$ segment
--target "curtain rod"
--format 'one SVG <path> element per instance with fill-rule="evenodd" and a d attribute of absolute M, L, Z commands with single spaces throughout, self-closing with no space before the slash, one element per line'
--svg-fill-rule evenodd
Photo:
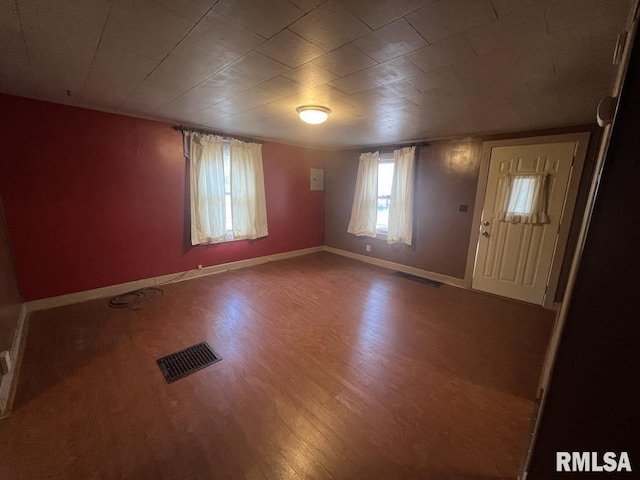
<path fill-rule="evenodd" d="M 429 142 L 424 141 L 420 142 L 416 142 L 401 144 L 383 145 L 376 147 L 370 147 L 361 149 L 361 152 L 366 152 L 377 151 L 382 153 L 387 152 L 393 151 L 397 149 L 414 146 L 417 148 L 429 146 Z"/>
<path fill-rule="evenodd" d="M 226 139 L 233 139 L 251 143 L 263 144 L 263 142 L 255 139 L 243 137 L 235 136 L 231 136 L 225 133 L 215 132 L 215 131 L 197 128 L 190 127 L 182 125 L 175 125 L 170 128 L 182 132 L 192 132 L 202 134 L 211 135 L 215 135 L 220 136 Z"/>

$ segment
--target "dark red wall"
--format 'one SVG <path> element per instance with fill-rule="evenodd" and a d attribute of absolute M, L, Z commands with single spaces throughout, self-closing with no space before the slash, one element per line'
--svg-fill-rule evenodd
<path fill-rule="evenodd" d="M 198 263 L 207 266 L 315 246 L 323 244 L 324 195 L 322 191 L 309 191 L 309 168 L 323 166 L 324 154 L 318 151 L 273 143 L 263 144 L 263 155 L 269 236 L 263 239 L 194 247 L 189 243 L 187 173 L 182 148 L 182 136 L 167 124 L 16 97 L 0 95 L 0 193 L 4 201 L 9 233 L 14 249 L 18 280 L 25 300 L 43 298 L 197 268 Z"/>

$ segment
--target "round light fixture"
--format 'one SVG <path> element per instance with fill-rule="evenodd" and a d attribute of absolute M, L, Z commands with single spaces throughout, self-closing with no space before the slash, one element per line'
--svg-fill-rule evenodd
<path fill-rule="evenodd" d="M 296 108 L 297 113 L 298 113 L 301 120 L 307 123 L 312 124 L 319 124 L 325 122 L 332 111 L 330 108 L 322 106 L 312 105 L 304 105 Z"/>

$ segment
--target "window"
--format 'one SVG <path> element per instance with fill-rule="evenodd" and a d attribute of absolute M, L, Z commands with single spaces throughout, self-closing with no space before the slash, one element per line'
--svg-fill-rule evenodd
<path fill-rule="evenodd" d="M 224 181 L 225 205 L 225 224 L 226 236 L 228 240 L 233 240 L 233 231 L 231 197 L 231 177 L 230 154 L 230 148 L 229 141 L 225 140 L 223 144 L 223 159 Z"/>
<path fill-rule="evenodd" d="M 389 154 L 380 154 L 380 159 L 378 165 L 377 200 L 376 233 L 384 236 L 388 233 L 389 221 L 389 211 L 394 170 L 393 153 Z"/>
<path fill-rule="evenodd" d="M 526 215 L 532 213 L 534 193 L 536 185 L 537 179 L 532 177 L 515 176 L 512 180 L 512 183 L 510 197 L 508 201 L 507 212 L 513 214 L 519 214 Z"/>
<path fill-rule="evenodd" d="M 497 211 L 497 220 L 514 223 L 537 224 L 549 223 L 550 219 L 547 213 L 548 177 L 548 173 L 532 173 L 530 174 L 507 174 L 502 177 L 504 196 L 501 209 Z"/>
<path fill-rule="evenodd" d="M 255 239 L 268 235 L 261 145 L 232 139 L 226 140 L 219 136 L 185 131 L 185 154 L 189 160 L 190 172 L 190 185 L 191 239 L 193 245 L 217 243 L 234 240 Z"/>
<path fill-rule="evenodd" d="M 415 165 L 415 145 L 381 154 L 377 152 L 364 152 L 360 154 L 351 214 L 347 232 L 357 236 L 384 237 L 389 244 L 400 243 L 411 245 L 412 241 L 413 206 L 413 192 Z"/>

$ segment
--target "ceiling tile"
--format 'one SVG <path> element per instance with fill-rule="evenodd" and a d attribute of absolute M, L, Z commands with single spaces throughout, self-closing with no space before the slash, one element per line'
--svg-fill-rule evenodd
<path fill-rule="evenodd" d="M 262 78 L 242 71 L 231 65 L 218 72 L 201 85 L 196 88 L 203 89 L 203 93 L 208 97 L 217 98 L 221 100 L 232 96 L 256 86 L 262 82 Z"/>
<path fill-rule="evenodd" d="M 605 15 L 615 12 L 619 12 L 623 15 L 630 10 L 630 0 L 550 0 L 544 5 L 549 34 L 571 26 L 586 24 Z"/>
<path fill-rule="evenodd" d="M 476 56 L 467 41 L 463 36 L 457 36 L 446 39 L 423 48 L 406 56 L 421 69 L 426 72 L 457 63 L 472 60 Z"/>
<path fill-rule="evenodd" d="M 553 76 L 555 72 L 555 68 L 553 63 L 553 59 L 551 55 L 541 55 L 537 56 L 524 58 L 517 60 L 518 69 L 520 73 L 520 77 L 526 80 L 526 79 L 540 77 L 549 77 Z"/>
<path fill-rule="evenodd" d="M 294 68 L 315 58 L 323 54 L 323 50 L 287 29 L 279 33 L 258 47 L 256 50 L 284 64 Z"/>
<path fill-rule="evenodd" d="M 171 11 L 189 19 L 195 22 L 199 21 L 211 8 L 216 2 L 216 0 L 151 0 L 155 3 Z"/>
<path fill-rule="evenodd" d="M 222 0 L 215 4 L 214 10 L 237 23 L 261 35 L 266 38 L 269 38 L 301 17 L 305 12 L 287 0 L 271 0 L 267 2 L 263 0 Z"/>
<path fill-rule="evenodd" d="M 106 25 L 103 34 L 101 43 L 107 43 L 137 54 L 159 60 L 162 60 L 173 48 L 174 44 L 165 41 L 145 34 L 133 27 L 129 27 L 121 23 L 109 19 Z"/>
<path fill-rule="evenodd" d="M 328 84 L 324 84 L 302 91 L 299 95 L 305 99 L 306 103 L 314 102 L 327 103 L 334 102 L 339 100 L 346 96 L 346 93 Z"/>
<path fill-rule="evenodd" d="M 171 43 L 176 44 L 185 36 L 194 25 L 194 22 L 163 7 L 148 0 L 116 0 L 112 8 L 109 18 L 148 35 Z"/>
<path fill-rule="evenodd" d="M 467 92 L 480 95 L 490 91 L 491 92 L 503 90 L 513 83 L 517 83 L 521 81 L 519 74 L 518 65 L 515 59 L 508 50 L 500 50 L 483 55 L 470 61 L 453 65 L 452 68 L 463 83 Z"/>
<path fill-rule="evenodd" d="M 103 26 L 112 6 L 112 0 L 58 0 L 54 1 L 48 0 L 16 0 L 19 3 L 21 15 L 25 9 L 36 9 L 45 10 L 75 21 L 94 26 L 99 29 Z M 12 1 L 9 3 L 16 3 Z"/>
<path fill-rule="evenodd" d="M 490 0 L 498 17 L 499 18 L 504 17 L 520 10 L 534 5 L 538 5 L 542 4 L 546 0 Z"/>
<path fill-rule="evenodd" d="M 297 106 L 309 104 L 318 104 L 327 106 L 335 110 L 335 106 L 341 102 L 346 95 L 345 93 L 329 85 L 323 85 L 302 91 L 290 96 L 284 97 L 278 100 L 279 102 L 289 106 L 289 110 L 293 111 Z"/>
<path fill-rule="evenodd" d="M 331 82 L 331 85 L 347 93 L 352 94 L 367 90 L 376 86 L 379 85 L 376 76 L 376 71 L 371 69 L 376 67 L 371 67 L 369 68 L 335 80 Z"/>
<path fill-rule="evenodd" d="M 229 116 L 228 112 L 222 112 L 212 107 L 209 107 L 196 113 L 191 114 L 186 116 L 187 122 L 197 125 L 202 125 L 211 127 L 215 127 L 214 126 L 216 122 Z"/>
<path fill-rule="evenodd" d="M 608 50 L 611 54 L 615 48 L 617 36 L 624 28 L 626 21 L 626 14 L 621 15 L 617 12 L 613 12 L 611 13 L 599 18 L 597 22 L 595 22 L 591 25 L 590 40 L 590 47 L 595 48 L 602 48 Z"/>
<path fill-rule="evenodd" d="M 237 56 L 242 56 L 264 41 L 262 37 L 214 12 L 210 11 L 196 26 L 189 34 L 189 37 L 197 42 L 206 43 L 215 46 L 219 46 L 224 48 Z"/>
<path fill-rule="evenodd" d="M 52 36 L 68 39 L 82 45 L 95 48 L 99 42 L 103 24 L 106 19 L 106 13 L 101 24 L 89 23 L 76 19 L 76 17 L 60 13 L 52 9 L 43 7 L 37 7 L 32 4 L 28 3 L 20 6 L 20 19 L 23 27 L 33 30 L 40 31 Z"/>
<path fill-rule="evenodd" d="M 314 63 L 332 72 L 341 77 L 354 73 L 376 64 L 376 61 L 352 45 L 346 45 L 321 56 L 312 61 Z"/>
<path fill-rule="evenodd" d="M 352 14 L 337 0 L 330 0 L 308 14 L 289 27 L 292 31 L 325 51 L 329 51 L 360 37 L 371 30 L 356 17 Z"/>
<path fill-rule="evenodd" d="M 181 94 L 182 92 L 177 93 L 175 82 L 168 81 L 160 76 L 154 76 L 153 78 L 149 77 L 129 96 L 117 107 L 117 110 L 123 112 L 140 112 L 148 115 L 162 106 L 166 104 Z"/>
<path fill-rule="evenodd" d="M 294 81 L 288 78 L 281 76 L 277 76 L 260 84 L 259 86 L 264 89 L 269 90 L 284 96 L 292 95 L 306 88 Z"/>
<path fill-rule="evenodd" d="M 29 56 L 32 60 L 37 61 L 41 60 L 48 63 L 60 63 L 60 68 L 64 68 L 64 64 L 68 62 L 89 66 L 95 54 L 95 49 L 73 41 L 67 38 L 63 38 L 40 31 L 25 28 L 23 32 Z"/>
<path fill-rule="evenodd" d="M 530 40 L 511 46 L 510 50 L 519 63 L 524 60 L 542 56 L 543 57 L 551 57 L 559 53 L 573 55 L 580 58 L 590 48 L 591 26 L 588 24 L 584 24 L 567 28 L 548 35 L 536 37 Z"/>
<path fill-rule="evenodd" d="M 268 104 L 262 105 L 231 116 L 230 120 L 234 122 L 239 122 L 244 124 L 252 122 L 259 122 L 280 115 L 286 114 L 289 110 L 287 108 L 277 102 L 273 102 Z"/>
<path fill-rule="evenodd" d="M 421 92 L 423 92 L 445 85 L 452 83 L 459 80 L 455 73 L 453 71 L 450 66 L 446 66 L 439 69 L 430 71 L 422 74 L 411 77 L 408 81 L 412 86 Z"/>
<path fill-rule="evenodd" d="M 137 54 L 128 50 L 115 46 L 107 42 L 102 42 L 99 47 L 92 62 L 92 70 L 95 69 L 101 72 L 107 72 L 111 71 L 115 72 L 122 71 L 128 72 L 129 71 L 140 72 L 146 75 L 159 65 L 160 61 L 156 59 Z"/>
<path fill-rule="evenodd" d="M 405 97 L 419 93 L 419 90 L 412 85 L 411 80 L 416 76 L 413 76 L 399 81 L 388 83 L 373 89 L 372 91 L 385 98 L 392 98 Z"/>
<path fill-rule="evenodd" d="M 465 36 L 476 54 L 480 55 L 534 38 L 547 34 L 544 10 L 540 7 L 536 6 L 526 9 L 520 10 L 495 21 L 489 22 L 473 28 L 465 32 Z"/>
<path fill-rule="evenodd" d="M 259 87 L 253 87 L 253 88 L 243 92 L 233 97 L 218 103 L 214 105 L 216 110 L 227 112 L 231 114 L 235 114 L 240 113 L 252 108 L 272 102 L 279 97 L 279 94 Z"/>
<path fill-rule="evenodd" d="M 326 0 L 290 0 L 291 2 L 306 12 L 313 10 L 315 8 L 325 1 Z"/>
<path fill-rule="evenodd" d="M 169 118 L 178 118 L 187 117 L 203 110 L 211 105 L 210 103 L 203 101 L 202 97 L 198 95 L 189 95 L 189 91 L 188 93 L 177 98 L 157 109 L 154 113 L 158 115 L 165 116 Z"/>
<path fill-rule="evenodd" d="M 17 32 L 21 34 L 22 27 L 18 13 L 14 2 L 6 3 L 0 3 L 0 39 L 4 39 L 4 34 L 8 32 Z"/>
<path fill-rule="evenodd" d="M 206 67 L 202 65 L 182 59 L 178 56 L 170 55 L 152 72 L 149 78 L 156 80 L 160 83 L 173 86 L 176 90 L 177 94 L 173 98 L 193 88 L 204 81 L 211 76 L 212 72 Z"/>
<path fill-rule="evenodd" d="M 94 63 L 80 96 L 84 101 L 97 106 L 114 110 L 144 81 L 146 74 L 140 70 L 96 67 Z"/>
<path fill-rule="evenodd" d="M 424 40 L 404 19 L 400 19 L 385 26 L 362 37 L 352 44 L 365 53 L 379 62 L 383 62 L 426 46 L 427 44 Z"/>
<path fill-rule="evenodd" d="M 344 98 L 343 101 L 350 105 L 350 110 L 359 115 L 366 116 L 374 116 L 377 114 L 388 113 L 401 110 L 415 108 L 417 105 L 407 98 L 403 97 L 386 97 L 374 91 L 366 91 Z"/>
<path fill-rule="evenodd" d="M 288 66 L 261 54 L 255 51 L 252 51 L 234 63 L 233 67 L 239 70 L 262 80 L 266 80 L 289 71 L 292 70 Z"/>
<path fill-rule="evenodd" d="M 223 88 L 219 88 L 219 82 L 208 80 L 199 84 L 192 89 L 184 93 L 173 101 L 175 101 L 183 106 L 192 105 L 202 105 L 202 107 L 193 110 L 194 112 L 234 96 L 247 89 L 245 88 L 233 88 L 227 85 Z"/>
<path fill-rule="evenodd" d="M 405 17 L 421 35 L 430 43 L 437 42 L 473 27 L 494 20 L 496 16 L 489 0 L 442 0 L 430 4 Z"/>
<path fill-rule="evenodd" d="M 186 37 L 171 53 L 172 56 L 179 56 L 184 59 L 204 66 L 214 73 L 229 65 L 238 59 L 238 55 L 220 45 L 212 45 L 202 42 L 198 42 L 192 38 Z"/>
<path fill-rule="evenodd" d="M 423 73 L 417 66 L 407 59 L 403 57 L 398 58 L 388 61 L 367 69 L 339 79 L 331 82 L 332 85 L 348 93 L 353 94 L 377 86 L 391 83 Z"/>
<path fill-rule="evenodd" d="M 310 88 L 327 83 L 337 78 L 337 75 L 312 62 L 309 62 L 284 74 L 285 77 L 291 79 L 304 86 Z"/>
<path fill-rule="evenodd" d="M 391 83 L 423 73 L 423 71 L 405 57 L 399 57 L 370 68 L 375 74 L 379 85 Z"/>
<path fill-rule="evenodd" d="M 373 29 L 377 29 L 387 24 L 431 3 L 436 0 L 345 0 L 343 2 L 346 7 L 357 16 L 366 24 Z"/>
<path fill-rule="evenodd" d="M 9 20 L 12 9 L 17 21 L 17 12 L 14 5 L 8 6 L 14 8 L 7 8 L 3 5 L 0 5 L 0 21 L 3 28 L 0 29 L 0 43 L 3 48 L 3 53 L 0 57 L 0 91 L 9 94 L 32 97 L 36 95 L 36 90 L 31 73 L 31 69 L 24 40 L 18 23 L 18 29 Z"/>

